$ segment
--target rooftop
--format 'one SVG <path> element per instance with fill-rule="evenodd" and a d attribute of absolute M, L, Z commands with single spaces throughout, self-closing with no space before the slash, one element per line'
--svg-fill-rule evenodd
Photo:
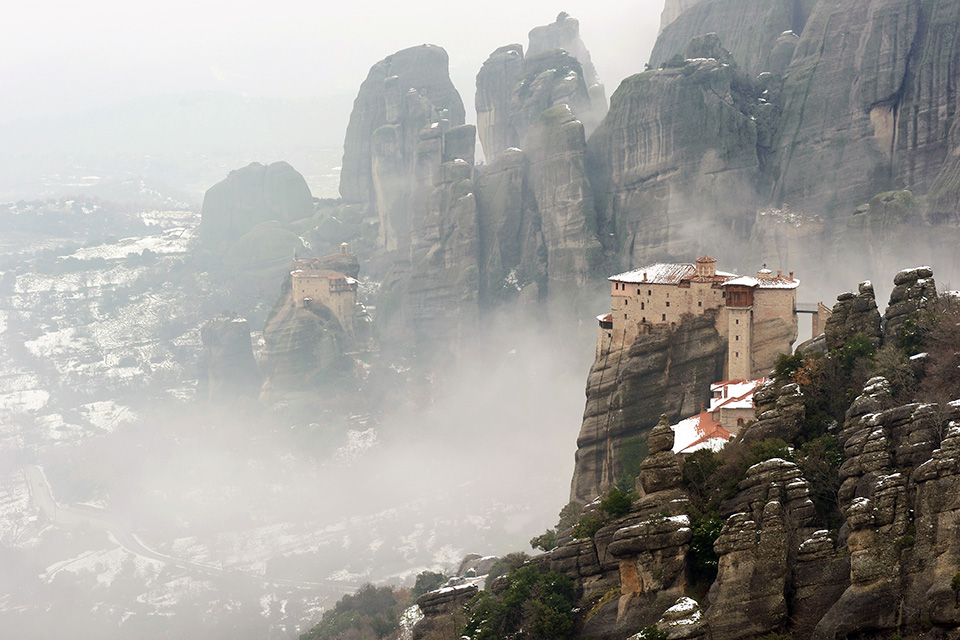
<path fill-rule="evenodd" d="M 733 435 L 721 426 L 719 422 L 714 420 L 709 412 L 703 412 L 694 416 L 681 421 L 671 427 L 674 431 L 674 440 L 673 453 L 678 454 L 687 454 L 703 449 L 718 451 L 732 439 Z"/>

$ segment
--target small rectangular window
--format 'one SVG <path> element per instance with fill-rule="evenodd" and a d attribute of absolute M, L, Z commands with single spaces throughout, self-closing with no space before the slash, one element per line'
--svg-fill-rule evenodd
<path fill-rule="evenodd" d="M 662 321 L 666 321 L 666 315 L 664 314 L 662 314 Z"/>
<path fill-rule="evenodd" d="M 702 301 L 698 301 L 698 307 L 702 307 Z"/>
<path fill-rule="evenodd" d="M 641 302 L 641 310 L 644 310 L 645 308 L 645 303 L 643 302 Z"/>
<path fill-rule="evenodd" d="M 666 303 L 666 307 L 670 307 L 670 303 L 668 300 Z"/>
<path fill-rule="evenodd" d="M 648 296 L 651 296 L 652 294 L 652 290 L 648 290 Z"/>

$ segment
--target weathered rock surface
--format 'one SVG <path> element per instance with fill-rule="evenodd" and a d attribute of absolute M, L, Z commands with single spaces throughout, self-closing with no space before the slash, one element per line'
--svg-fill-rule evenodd
<path fill-rule="evenodd" d="M 540 227 L 547 256 L 547 275 L 548 287 L 555 284 L 558 291 L 565 285 L 573 291 L 586 286 L 600 259 L 600 244 L 596 237 L 597 230 L 593 194 L 586 172 L 584 162 L 586 147 L 583 124 L 575 118 L 570 108 L 564 103 L 543 111 L 532 125 L 525 139 L 530 165 L 530 185 L 540 216 Z"/>
<path fill-rule="evenodd" d="M 879 346 L 881 342 L 881 318 L 877 307 L 873 285 L 869 282 L 862 282 L 859 286 L 857 295 L 848 292 L 839 295 L 833 308 L 831 317 L 825 323 L 824 331 L 827 349 L 831 350 L 841 347 L 846 340 L 859 334 L 865 335 L 875 346 Z"/>
<path fill-rule="evenodd" d="M 309 389 L 335 381 L 349 372 L 353 362 L 344 355 L 351 342 L 333 312 L 322 304 L 315 304 L 308 308 L 296 306 L 293 299 L 291 280 L 289 274 L 281 287 L 281 294 L 267 318 L 264 329 L 264 345 L 261 355 L 261 365 L 265 379 L 264 388 L 265 392 Z"/>
<path fill-rule="evenodd" d="M 896 344 L 901 338 L 904 332 L 909 330 L 916 331 L 920 312 L 934 304 L 938 296 L 932 270 L 928 267 L 919 267 L 901 271 L 895 276 L 893 289 L 883 318 L 884 334 L 884 341 Z"/>
<path fill-rule="evenodd" d="M 737 496 L 723 505 L 720 513 L 729 515 L 714 548 L 720 557 L 717 579 L 711 588 L 706 619 L 714 637 L 739 638 L 761 635 L 787 622 L 788 607 L 787 600 L 791 566 L 800 544 L 813 533 L 815 512 L 807 484 L 796 465 L 776 457 L 751 467 L 741 485 Z"/>
<path fill-rule="evenodd" d="M 673 331 L 642 335 L 631 345 L 614 345 L 598 354 L 588 378 L 586 407 L 579 438 L 570 498 L 586 503 L 598 495 L 605 494 L 621 474 L 620 449 L 624 440 L 643 435 L 656 424 L 663 413 L 673 422 L 698 412 L 708 400 L 709 383 L 722 378 L 726 345 L 715 330 L 712 318 L 704 316 L 685 320 Z"/>
<path fill-rule="evenodd" d="M 806 413 L 804 403 L 804 397 L 797 384 L 782 384 L 771 381 L 757 388 L 754 395 L 757 419 L 754 423 L 745 428 L 741 434 L 741 441 L 748 443 L 758 442 L 770 438 L 778 438 L 788 442 L 793 441 L 803 428 Z"/>
<path fill-rule="evenodd" d="M 420 129 L 434 122 L 444 121 L 452 127 L 464 124 L 465 112 L 461 99 L 449 78 L 447 53 L 441 48 L 431 45 L 422 45 L 397 52 L 374 65 L 362 85 L 354 104 L 345 138 L 340 187 L 341 196 L 348 203 L 371 203 L 377 198 L 378 209 L 389 202 L 392 184 L 382 184 L 378 194 L 374 182 L 377 173 L 384 179 L 412 166 Z M 382 167 L 389 162 L 397 162 L 400 166 Z M 373 165 L 375 157 L 381 171 L 375 171 Z M 386 125 L 382 132 L 375 137 L 375 132 Z"/>
<path fill-rule="evenodd" d="M 241 397 L 255 397 L 259 391 L 261 381 L 260 373 L 253 355 L 249 325 L 244 318 L 219 318 L 209 322 L 201 328 L 201 337 L 203 348 L 200 359 L 197 392 L 198 399 L 213 403 L 225 402 Z"/>
<path fill-rule="evenodd" d="M 781 35 L 787 31 L 801 32 L 805 18 L 801 4 L 792 0 L 706 0 L 695 3 L 686 3 L 681 12 L 676 13 L 677 3 L 671 9 L 672 20 L 663 25 L 651 55 L 650 65 L 656 67 L 683 51 L 690 40 L 708 33 L 716 33 L 739 65 L 754 76 L 764 71 L 778 71 L 770 67 L 772 55 Z M 667 8 L 662 16 L 666 18 Z"/>
<path fill-rule="evenodd" d="M 286 162 L 278 162 L 265 166 L 255 162 L 241 169 L 231 171 L 227 178 L 208 189 L 205 194 L 201 212 L 200 237 L 206 246 L 215 247 L 227 246 L 252 230 L 259 224 L 269 221 L 285 223 L 312 215 L 314 208 L 312 196 L 304 178 Z"/>
<path fill-rule="evenodd" d="M 586 84 L 590 102 L 589 108 L 583 112 L 577 111 L 577 115 L 583 119 L 588 137 L 606 113 L 607 103 L 604 86 L 592 61 L 590 54 L 580 36 L 578 20 L 562 12 L 558 16 L 555 22 L 548 25 L 537 27 L 529 32 L 528 56 L 533 56 L 556 49 L 563 49 L 581 64 L 583 79 Z"/>
<path fill-rule="evenodd" d="M 746 238 L 757 208 L 756 185 L 760 170 L 758 120 L 754 112 L 762 107 L 745 89 L 749 84 L 734 67 L 723 61 L 716 39 L 704 38 L 686 53 L 692 57 L 680 67 L 646 72 L 625 79 L 613 96 L 609 113 L 588 142 L 588 166 L 597 201 L 600 235 L 607 250 L 615 254 L 618 266 L 625 269 L 651 260 L 708 253 L 733 264 L 740 256 L 725 256 L 726 246 L 738 238 Z M 698 55 L 713 50 L 721 59 Z"/>

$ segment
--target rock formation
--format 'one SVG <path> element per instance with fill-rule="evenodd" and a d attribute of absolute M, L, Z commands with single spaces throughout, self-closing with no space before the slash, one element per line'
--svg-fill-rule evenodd
<path fill-rule="evenodd" d="M 876 303 L 873 284 L 868 281 L 860 283 L 857 295 L 847 292 L 839 295 L 833 308 L 831 317 L 826 321 L 824 329 L 827 349 L 831 350 L 841 347 L 845 341 L 857 335 L 865 335 L 877 348 L 881 342 L 881 319 Z"/>
<path fill-rule="evenodd" d="M 340 192 L 345 202 L 376 203 L 382 217 L 389 214 L 397 190 L 403 188 L 403 184 L 393 184 L 408 175 L 414 159 L 420 130 L 431 123 L 444 121 L 450 128 L 464 124 L 465 113 L 461 99 L 449 78 L 447 53 L 441 48 L 430 44 L 406 49 L 389 56 L 372 67 L 357 96 L 346 133 L 341 173 Z"/>
<path fill-rule="evenodd" d="M 607 101 L 604 86 L 593 63 L 589 52 L 579 35 L 579 21 L 562 11 L 554 23 L 534 28 L 529 34 L 528 55 L 532 57 L 548 51 L 559 49 L 565 51 L 579 62 L 582 68 L 582 78 L 586 84 L 590 102 L 589 109 L 576 113 L 584 119 L 584 124 L 588 137 L 605 114 L 607 109 Z"/>
<path fill-rule="evenodd" d="M 750 468 L 740 486 L 738 495 L 723 506 L 721 512 L 727 519 L 714 547 L 719 557 L 718 575 L 709 595 L 711 605 L 706 614 L 706 620 L 714 637 L 733 638 L 755 637 L 782 626 L 787 622 L 791 561 L 795 558 L 801 544 L 813 535 L 815 511 L 807 484 L 796 465 L 774 457 Z"/>
<path fill-rule="evenodd" d="M 479 135 L 486 159 L 491 162 L 505 149 L 516 147 L 526 150 L 525 139 L 529 129 L 543 111 L 564 103 L 584 127 L 587 138 L 594 131 L 607 110 L 605 91 L 587 50 L 579 35 L 579 21 L 562 12 L 554 23 L 533 29 L 529 35 L 529 45 L 526 59 L 521 45 L 515 44 L 500 47 L 492 53 L 477 75 L 476 105 Z"/>
<path fill-rule="evenodd" d="M 896 275 L 888 306 L 883 317 L 884 331 L 884 340 L 895 343 L 902 338 L 905 331 L 917 331 L 920 312 L 933 305 L 938 296 L 932 270 L 928 267 L 918 267 L 901 271 Z"/>
<path fill-rule="evenodd" d="M 325 384 L 335 382 L 346 376 L 352 368 L 352 361 L 344 355 L 355 339 L 344 328 L 333 311 L 319 302 L 306 306 L 296 305 L 293 295 L 291 277 L 289 273 L 281 286 L 281 294 L 267 318 L 264 329 L 264 346 L 261 356 L 261 364 L 265 378 L 264 391 L 281 393 L 291 390 L 314 389 Z M 354 254 L 346 253 L 327 256 L 319 261 L 319 268 L 336 270 L 354 278 L 359 272 L 359 264 Z"/>
<path fill-rule="evenodd" d="M 262 223 L 273 221 L 287 223 L 312 215 L 314 208 L 312 196 L 304 178 L 286 162 L 277 162 L 267 166 L 257 163 L 253 163 L 241 169 L 231 171 L 227 178 L 213 186 L 205 194 L 201 213 L 200 236 L 205 245 L 211 247 L 224 247 L 237 240 Z"/>
<path fill-rule="evenodd" d="M 704 37 L 687 47 L 687 60 L 674 67 L 641 73 L 624 80 L 612 97 L 610 111 L 588 143 L 588 166 L 597 199 L 600 235 L 616 258 L 616 266 L 625 269 L 652 259 L 709 254 L 729 263 L 738 257 L 725 255 L 726 242 L 745 234 L 757 208 L 756 186 L 761 168 L 761 126 L 768 126 L 756 115 L 766 108 L 748 91 L 749 81 L 744 81 L 715 37 Z"/>
<path fill-rule="evenodd" d="M 725 46 L 744 70 L 754 76 L 764 71 L 776 71 L 768 65 L 782 33 L 793 30 L 800 34 L 805 20 L 803 3 L 809 5 L 813 2 L 800 3 L 793 0 L 708 0 L 697 2 L 680 2 L 673 0 L 664 9 L 662 27 L 650 59 L 651 66 L 656 67 L 683 52 L 688 42 L 693 38 L 709 33 L 716 33 Z"/>
<path fill-rule="evenodd" d="M 201 339 L 204 347 L 200 357 L 197 396 L 198 400 L 213 403 L 226 402 L 243 396 L 255 397 L 260 390 L 260 373 L 253 355 L 249 325 L 244 318 L 219 318 L 209 322 L 201 328 Z"/>
<path fill-rule="evenodd" d="M 607 491 L 622 474 L 620 451 L 625 440 L 644 436 L 656 423 L 663 413 L 673 422 L 696 413 L 709 401 L 709 384 L 722 378 L 726 344 L 717 333 L 712 318 L 702 316 L 685 320 L 675 330 L 642 335 L 631 345 L 613 345 L 599 352 L 588 377 L 586 406 L 577 445 L 576 460 L 570 499 L 587 502 Z"/>

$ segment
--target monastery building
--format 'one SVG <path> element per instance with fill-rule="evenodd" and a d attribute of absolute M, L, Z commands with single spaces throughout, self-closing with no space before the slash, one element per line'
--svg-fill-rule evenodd
<path fill-rule="evenodd" d="M 317 304 L 327 307 L 337 318 L 345 332 L 353 337 L 356 329 L 355 324 L 358 280 L 329 269 L 320 268 L 318 259 L 295 259 L 291 276 L 294 305 L 301 308 L 308 308 Z"/>
<path fill-rule="evenodd" d="M 694 263 L 657 263 L 610 277 L 611 287 L 611 313 L 598 317 L 600 328 L 597 350 L 629 347 L 642 333 L 675 328 L 684 318 L 705 315 L 713 318 L 718 333 L 728 341 L 725 378 L 747 380 L 759 378 L 771 369 L 778 353 L 790 353 L 798 334 L 796 291 L 800 283 L 791 272 L 787 275 L 764 268 L 755 276 L 743 276 L 716 270 L 716 259 L 704 256 Z"/>

